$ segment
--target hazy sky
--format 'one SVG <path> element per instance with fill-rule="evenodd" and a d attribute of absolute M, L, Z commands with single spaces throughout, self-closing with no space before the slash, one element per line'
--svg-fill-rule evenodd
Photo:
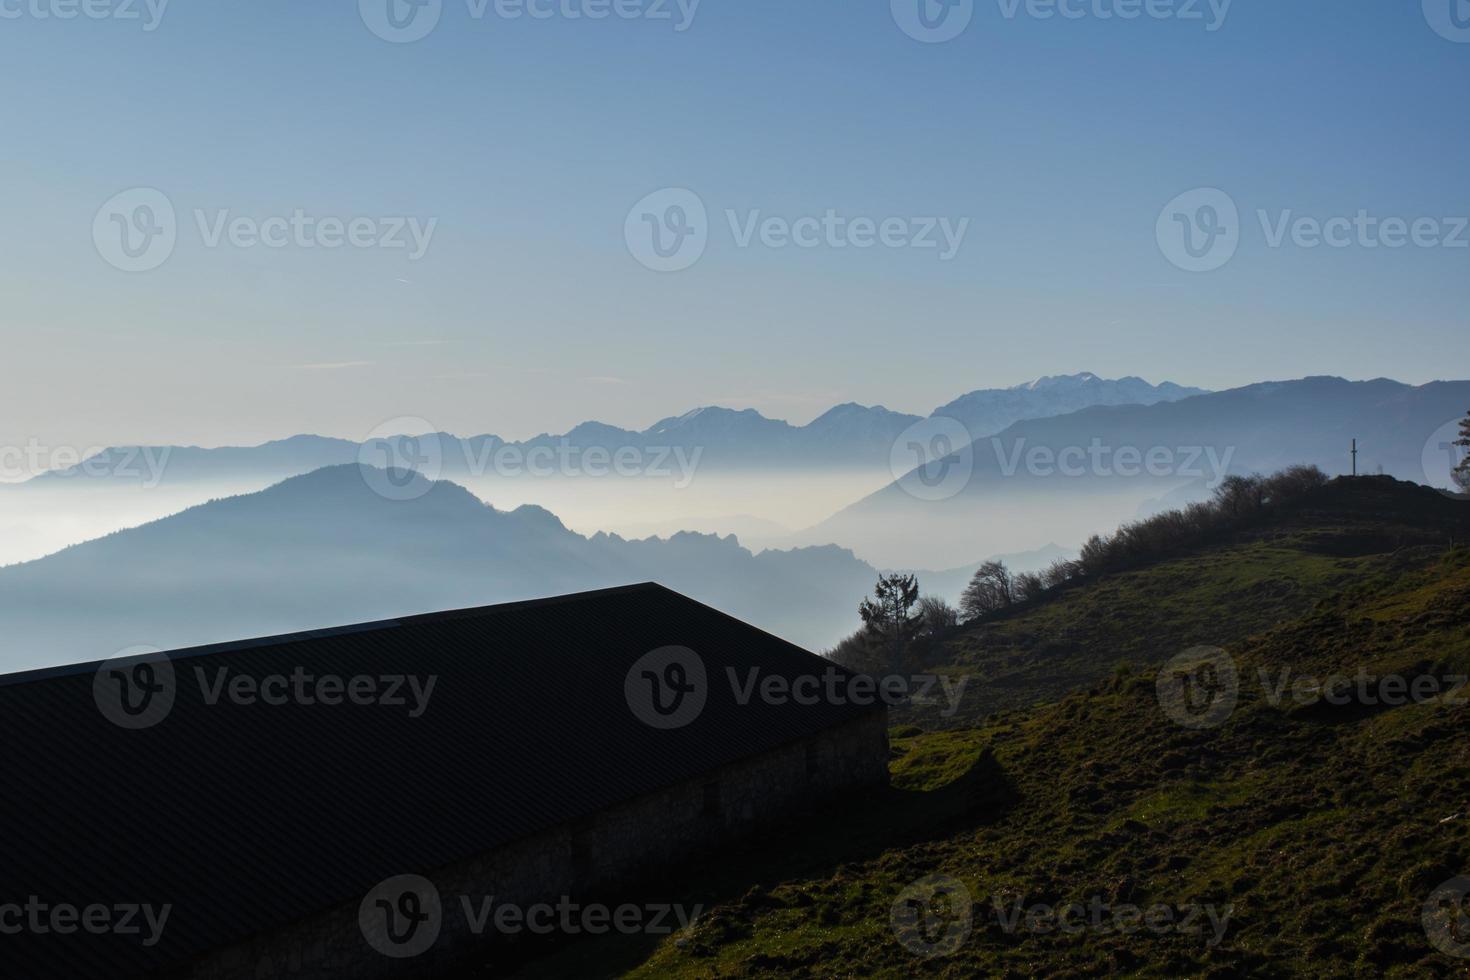
<path fill-rule="evenodd" d="M 637 428 L 703 403 L 750 407 L 799 422 L 848 399 L 923 413 L 967 390 L 1080 370 L 1216 387 L 1311 374 L 1427 380 L 1470 375 L 1470 247 L 1454 216 L 1470 215 L 1470 42 L 1444 0 L 1401 2 L 1236 0 L 1220 23 L 1220 0 L 1149 0 L 1158 16 L 1122 19 L 1130 0 L 1064 0 L 1072 18 L 1002 0 L 961 0 L 969 26 L 947 43 L 921 43 L 915 0 L 703 0 L 692 13 L 669 0 L 536 0 L 551 17 L 509 19 L 473 0 L 429 0 L 438 24 L 420 41 L 392 44 L 383 1 L 171 3 L 152 27 L 158 2 L 87 0 L 105 19 L 56 19 L 68 0 L 0 0 L 0 166 L 7 222 L 0 244 L 0 443 L 251 442 L 301 431 L 360 437 L 391 416 L 420 416 L 445 429 L 520 437 L 594 418 Z M 830 210 L 843 220 L 898 218 L 895 244 L 940 218 L 965 233 L 947 262 L 940 248 L 858 246 L 858 226 L 808 248 L 739 241 L 752 217 L 821 218 Z M 704 255 L 682 272 L 651 272 L 627 245 L 646 214 L 678 223 L 666 197 L 629 217 L 640 198 L 669 187 L 690 189 L 707 210 Z M 327 230 L 274 248 L 209 238 L 221 220 L 288 218 L 299 209 L 310 220 L 370 218 L 361 240 L 413 240 L 394 218 L 432 229 L 426 248 L 320 247 Z M 1215 228 L 1198 196 L 1165 213 L 1169 200 L 1194 188 L 1220 188 L 1239 209 L 1238 252 L 1213 272 L 1186 272 L 1158 244 L 1178 216 Z M 1337 226 L 1344 248 L 1268 242 L 1285 211 L 1293 216 L 1437 219 L 1404 248 Z M 176 213 L 174 250 L 152 271 L 121 272 L 97 241 L 162 227 L 134 194 L 117 213 L 103 204 L 138 187 L 160 190 Z M 395 0 L 408 31 L 429 23 Z M 607 9 L 653 16 L 567 17 Z"/>

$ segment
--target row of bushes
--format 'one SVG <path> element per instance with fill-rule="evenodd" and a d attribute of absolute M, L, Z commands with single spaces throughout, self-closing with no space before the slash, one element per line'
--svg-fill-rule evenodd
<path fill-rule="evenodd" d="M 1047 573 L 1053 584 L 1124 570 L 1179 553 L 1261 518 L 1267 513 L 1293 501 L 1326 484 L 1329 478 L 1318 466 L 1294 466 L 1269 476 L 1229 476 L 1217 487 L 1211 499 L 1121 526 L 1115 533 L 1107 537 L 1095 535 L 1085 543 L 1076 562 L 1060 563 Z"/>
<path fill-rule="evenodd" d="M 895 668 L 918 652 L 912 647 L 932 648 L 963 621 L 972 621 L 1016 605 L 1039 599 L 1054 589 L 1172 557 L 1246 525 L 1328 483 L 1328 476 L 1316 466 L 1295 466 L 1269 476 L 1230 476 L 1223 480 L 1209 500 L 1122 525 L 1111 536 L 1093 535 L 1083 546 L 1077 560 L 1058 560 L 1043 571 L 1014 574 L 1000 561 L 987 562 L 978 569 L 962 595 L 958 611 L 938 597 L 918 598 L 918 584 L 912 576 L 887 576 L 880 580 L 876 595 L 888 597 L 883 603 L 864 602 L 865 628 L 842 641 L 827 655 L 840 663 L 864 672 Z"/>

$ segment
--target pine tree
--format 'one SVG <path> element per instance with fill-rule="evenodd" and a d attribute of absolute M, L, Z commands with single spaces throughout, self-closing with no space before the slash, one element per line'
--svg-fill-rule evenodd
<path fill-rule="evenodd" d="M 1462 491 L 1470 492 L 1470 413 L 1467 413 L 1467 417 L 1460 422 L 1460 437 L 1454 444 L 1465 449 L 1464 457 L 1452 471 L 1452 478 Z"/>
<path fill-rule="evenodd" d="M 912 611 L 919 598 L 919 587 L 915 576 L 895 574 L 880 577 L 875 587 L 874 597 L 863 600 L 859 608 L 866 634 L 874 646 L 884 651 L 889 669 L 901 666 L 910 645 L 919 634 L 923 621 L 922 615 Z"/>

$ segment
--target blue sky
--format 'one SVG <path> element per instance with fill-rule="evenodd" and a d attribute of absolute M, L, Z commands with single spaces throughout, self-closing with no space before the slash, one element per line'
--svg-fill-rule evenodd
<path fill-rule="evenodd" d="M 1470 46 L 1440 35 L 1419 3 L 1235 0 L 1220 26 L 1176 16 L 1103 19 L 1121 0 L 1073 2 L 1078 19 L 1005 13 L 1010 0 L 976 0 L 969 27 L 947 43 L 923 44 L 900 30 L 888 0 L 702 0 L 685 31 L 673 19 L 508 19 L 445 0 L 435 30 L 412 44 L 375 37 L 354 2 L 170 3 L 153 31 L 136 20 L 39 17 L 67 0 L 2 0 L 0 163 L 9 222 L 0 246 L 5 382 L 0 394 L 0 441 L 235 443 L 307 431 L 359 437 L 392 416 L 419 416 L 444 429 L 519 437 L 593 418 L 638 428 L 700 404 L 731 404 L 802 422 L 841 400 L 925 413 L 963 391 L 1080 370 L 1216 387 L 1316 373 L 1422 381 L 1467 375 L 1470 247 L 1271 247 L 1257 215 L 1433 219 L 1441 242 L 1470 211 L 1470 126 L 1466 126 Z M 968 220 L 959 250 L 948 262 L 927 248 L 741 247 L 726 215 L 794 220 L 831 211 L 845 219 Z M 422 258 L 403 249 L 210 246 L 197 215 L 261 222 L 299 210 L 310 218 L 369 218 L 384 236 L 397 218 L 434 226 Z M 692 190 L 707 210 L 707 249 L 682 272 L 650 272 L 629 251 L 624 225 L 635 202 L 666 187 Z M 1155 225 L 1168 201 L 1195 188 L 1221 188 L 1240 211 L 1238 252 L 1211 272 L 1185 272 L 1161 248 Z M 111 266 L 93 239 L 99 208 L 133 187 L 161 190 L 177 213 L 177 244 L 157 269 L 130 273 Z"/>

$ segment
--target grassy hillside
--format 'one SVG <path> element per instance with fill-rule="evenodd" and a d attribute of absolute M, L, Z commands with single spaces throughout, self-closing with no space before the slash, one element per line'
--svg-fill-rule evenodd
<path fill-rule="evenodd" d="M 1470 547 L 1447 547 L 1470 506 L 1387 481 L 1340 482 L 1292 517 L 1198 553 L 1097 583 L 951 639 L 955 672 L 980 666 L 1019 680 L 987 707 L 1028 698 L 1028 704 L 942 731 L 901 724 L 892 731 L 891 790 L 701 865 L 659 890 L 706 909 L 695 928 L 664 940 L 624 937 L 576 943 L 526 969 L 526 976 L 735 977 L 1001 977 L 1470 976 L 1470 923 L 1425 907 L 1443 885 L 1470 870 L 1470 688 L 1455 689 L 1470 669 Z M 1194 643 L 1213 643 L 1212 668 L 1113 668 L 1119 660 L 1158 664 Z M 1096 679 L 1085 688 L 1031 705 L 1047 684 L 1063 686 L 1074 666 Z M 1045 646 L 1049 630 L 1065 631 L 1065 645 Z"/>
<path fill-rule="evenodd" d="M 969 725 L 992 713 L 1053 700 L 1078 687 L 1103 680 L 1122 664 L 1145 669 L 1195 645 L 1227 645 L 1311 611 L 1317 603 L 1357 585 L 1373 591 L 1391 586 L 1398 577 L 1431 561 L 1453 542 L 1470 543 L 1470 507 L 1428 489 L 1384 478 L 1336 481 L 1261 524 L 1231 534 L 1214 543 L 1134 571 L 1112 575 L 961 630 L 928 655 L 928 665 L 955 677 L 970 677 L 960 711 L 948 720 L 922 705 L 896 714 L 896 720 L 928 727 Z"/>

